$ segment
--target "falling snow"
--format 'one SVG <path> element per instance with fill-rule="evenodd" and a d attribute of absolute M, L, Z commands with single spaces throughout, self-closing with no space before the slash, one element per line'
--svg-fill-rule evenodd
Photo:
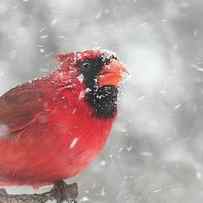
<path fill-rule="evenodd" d="M 9 130 L 8 126 L 4 125 L 5 124 L 0 124 L 0 138 L 2 138 L 9 134 Z"/>
<path fill-rule="evenodd" d="M 174 0 L 166 1 L 131 0 L 125 1 L 118 0 L 100 1 L 84 1 L 62 0 L 58 1 L 52 0 L 45 0 L 41 3 L 27 0 L 13 1 L 1 0 L 0 5 L 0 15 L 1 19 L 0 34 L 1 48 L 0 67 L 0 90 L 1 94 L 13 87 L 26 81 L 32 83 L 31 79 L 37 77 L 54 70 L 56 63 L 55 57 L 56 53 L 83 50 L 97 47 L 115 51 L 120 59 L 127 66 L 130 76 L 120 89 L 120 94 L 118 116 L 110 137 L 103 151 L 95 162 L 83 173 L 79 176 L 75 177 L 73 181 L 79 182 L 79 202 L 98 203 L 122 202 L 129 203 L 155 203 L 159 202 L 174 203 L 202 203 L 203 173 L 203 113 L 203 57 L 202 46 L 203 36 L 202 15 L 203 1 L 182 0 L 178 1 Z M 80 138 L 76 137 L 66 146 L 71 150 L 79 144 Z M 6 136 L 9 130 L 7 126 L 0 124 L 0 138 Z M 78 99 L 83 99 L 88 89 L 81 92 Z M 86 144 L 91 144 L 91 137 L 87 136 Z M 82 83 L 84 79 L 81 74 L 77 79 Z M 77 115 L 77 109 L 73 109 L 72 114 Z M 42 118 L 41 123 L 46 122 L 46 118 Z M 71 84 L 65 88 L 72 88 Z M 23 194 L 27 190 L 21 189 Z M 20 189 L 13 189 L 13 191 L 19 191 Z M 59 76 L 63 78 L 63 74 Z"/>
<path fill-rule="evenodd" d="M 82 83 L 84 79 L 84 76 L 81 74 L 76 78 Z"/>
<path fill-rule="evenodd" d="M 69 146 L 70 149 L 73 149 L 76 145 L 79 140 L 78 136 L 77 138 L 76 136 L 72 141 Z"/>
<path fill-rule="evenodd" d="M 105 160 L 102 160 L 100 163 L 101 166 L 106 166 L 106 164 L 107 164 Z"/>
<path fill-rule="evenodd" d="M 41 35 L 40 37 L 41 39 L 45 39 L 48 38 L 48 35 Z"/>
<path fill-rule="evenodd" d="M 85 96 L 85 91 L 81 91 L 78 97 L 78 100 L 82 100 Z"/>
<path fill-rule="evenodd" d="M 85 196 L 81 198 L 80 201 L 81 202 L 85 202 L 89 201 L 89 198 L 86 196 Z"/>

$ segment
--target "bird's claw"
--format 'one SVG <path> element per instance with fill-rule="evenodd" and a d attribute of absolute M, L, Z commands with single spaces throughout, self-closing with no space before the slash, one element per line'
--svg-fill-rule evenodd
<path fill-rule="evenodd" d="M 76 183 L 71 184 L 69 185 L 67 184 L 62 180 L 58 181 L 57 181 L 54 186 L 52 190 L 53 190 L 55 195 L 54 197 L 57 201 L 57 203 L 61 203 L 65 201 L 69 203 L 77 203 L 77 201 L 75 200 L 78 195 L 78 188 Z"/>

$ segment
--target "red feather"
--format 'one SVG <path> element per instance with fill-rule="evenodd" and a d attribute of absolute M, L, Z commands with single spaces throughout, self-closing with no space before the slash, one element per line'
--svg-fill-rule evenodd
<path fill-rule="evenodd" d="M 0 185 L 17 185 L 21 184 L 38 185 L 52 183 L 58 180 L 76 175 L 90 163 L 102 149 L 110 132 L 114 118 L 99 118 L 92 116 L 93 110 L 81 95 L 85 90 L 85 85 L 71 76 L 70 70 L 74 61 L 74 54 L 68 55 L 61 55 L 57 57 L 61 63 L 60 68 L 48 76 L 17 87 L 9 91 L 0 97 L 0 128 L 4 127 L 7 129 L 1 132 L 0 143 Z M 91 52 L 91 56 L 86 52 L 82 57 L 96 57 L 99 52 Z"/>

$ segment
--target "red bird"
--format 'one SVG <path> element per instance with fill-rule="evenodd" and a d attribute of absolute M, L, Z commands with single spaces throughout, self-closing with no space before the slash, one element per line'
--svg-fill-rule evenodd
<path fill-rule="evenodd" d="M 89 50 L 81 52 L 76 52 L 58 55 L 57 59 L 59 63 L 58 68 L 47 76 L 25 83 L 10 90 L 0 97 L 0 185 L 4 186 L 9 185 L 29 185 L 36 186 L 53 183 L 66 178 L 74 176 L 80 172 L 90 164 L 102 149 L 112 128 L 112 124 L 115 119 L 117 111 L 117 102 L 118 86 L 123 76 L 125 69 L 114 54 L 106 51 L 94 50 Z"/>

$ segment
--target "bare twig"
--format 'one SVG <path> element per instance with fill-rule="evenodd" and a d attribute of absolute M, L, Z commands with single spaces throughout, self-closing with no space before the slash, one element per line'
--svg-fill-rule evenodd
<path fill-rule="evenodd" d="M 51 201 L 55 200 L 57 203 L 61 203 L 64 201 L 68 202 L 69 203 L 76 203 L 76 199 L 78 194 L 78 188 L 76 183 L 74 183 L 70 185 L 67 184 L 63 181 L 59 181 L 59 182 L 55 184 L 53 188 L 48 192 L 47 192 L 40 194 L 18 194 L 20 195 L 8 194 L 4 189 L 0 189 L 0 203 L 45 203 L 49 200 Z"/>

